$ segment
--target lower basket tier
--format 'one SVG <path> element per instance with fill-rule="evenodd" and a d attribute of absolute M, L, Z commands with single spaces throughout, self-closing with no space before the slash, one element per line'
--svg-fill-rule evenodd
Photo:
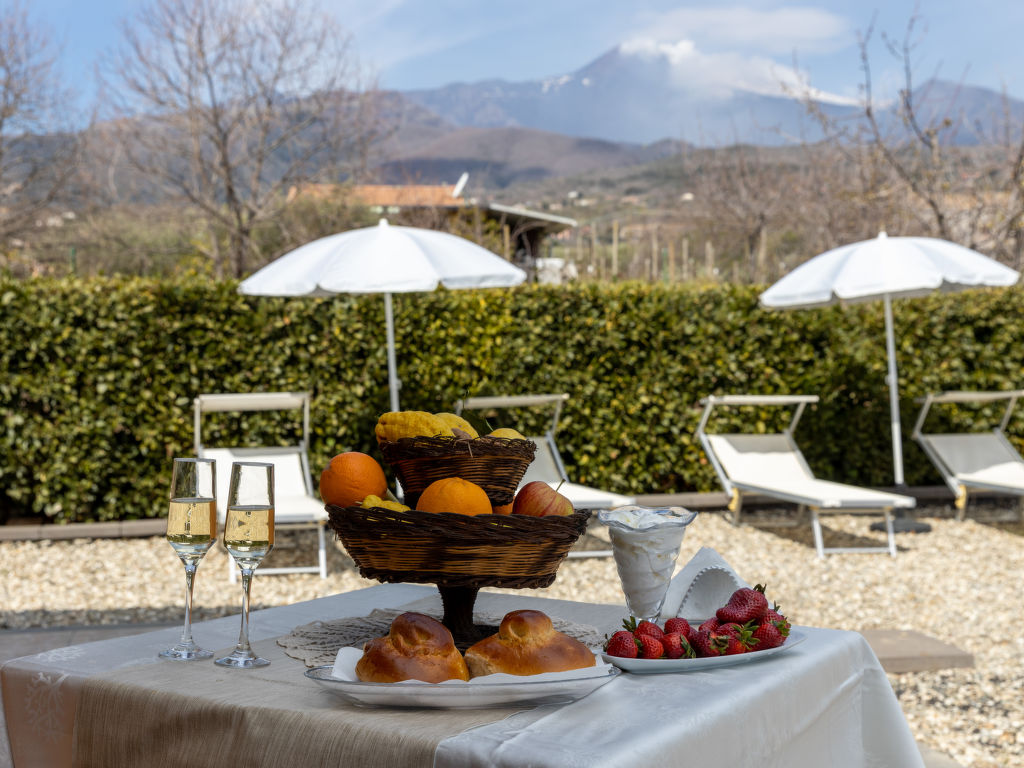
<path fill-rule="evenodd" d="M 469 516 L 450 513 L 429 513 L 413 510 L 402 512 L 377 508 L 327 506 L 329 524 L 359 568 L 361 575 L 384 582 L 432 583 L 442 586 L 466 587 L 542 588 L 550 585 L 573 544 L 586 529 L 590 511 L 579 511 L 570 516 L 534 517 L 518 515 L 487 515 Z"/>

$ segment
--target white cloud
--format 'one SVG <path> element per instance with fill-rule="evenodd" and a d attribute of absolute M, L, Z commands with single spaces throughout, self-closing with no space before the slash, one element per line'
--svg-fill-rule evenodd
<path fill-rule="evenodd" d="M 742 46 L 748 51 L 773 55 L 790 54 L 795 50 L 801 53 L 813 53 L 835 50 L 853 42 L 853 32 L 847 19 L 823 9 L 799 6 L 786 6 L 765 10 L 741 6 L 677 8 L 666 13 L 648 14 L 641 18 L 635 33 L 637 37 L 658 40 L 697 40 L 704 49 Z"/>
<path fill-rule="evenodd" d="M 624 54 L 650 58 L 663 57 L 669 62 L 674 83 L 679 87 L 706 96 L 726 98 L 737 89 L 772 96 L 802 94 L 809 89 L 809 94 L 822 101 L 839 104 L 857 104 L 855 99 L 810 88 L 801 73 L 766 56 L 741 54 L 735 52 L 703 53 L 692 39 L 683 39 L 672 42 L 660 42 L 653 39 L 635 38 L 619 47 Z"/>
<path fill-rule="evenodd" d="M 327 0 L 326 5 L 330 8 L 345 30 L 352 34 L 360 54 L 371 63 L 375 70 L 384 71 L 408 61 L 438 53 L 477 37 L 480 32 L 470 26 L 470 20 L 463 20 L 459 23 L 427 24 L 423 22 L 421 3 L 404 0 L 375 0 L 370 3 L 353 3 L 342 0 Z"/>

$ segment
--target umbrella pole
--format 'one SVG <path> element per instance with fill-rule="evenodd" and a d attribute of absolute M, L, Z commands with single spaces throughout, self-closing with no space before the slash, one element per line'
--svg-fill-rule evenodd
<path fill-rule="evenodd" d="M 386 323 L 387 355 L 390 397 L 390 406 L 392 411 L 399 411 L 399 397 L 400 381 L 397 375 L 392 299 L 392 295 L 389 291 L 384 293 Z"/>
<path fill-rule="evenodd" d="M 887 381 L 889 388 L 894 471 L 896 486 L 900 489 L 905 488 L 903 469 L 902 440 L 900 420 L 894 325 L 891 298 L 890 294 L 884 294 L 884 309 L 888 372 Z M 931 525 L 912 519 L 902 508 L 894 511 L 892 524 L 894 533 L 922 533 L 931 531 Z M 885 530 L 885 523 L 875 522 L 869 527 L 873 530 Z"/>
<path fill-rule="evenodd" d="M 889 388 L 893 461 L 895 481 L 896 486 L 904 486 L 904 481 L 899 401 L 893 315 L 890 294 L 885 294 L 884 299 L 884 311 L 888 370 L 887 383 Z"/>

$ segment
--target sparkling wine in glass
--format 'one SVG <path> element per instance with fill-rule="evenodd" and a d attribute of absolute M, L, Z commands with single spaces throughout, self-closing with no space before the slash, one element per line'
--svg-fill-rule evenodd
<path fill-rule="evenodd" d="M 200 648 L 192 639 L 191 616 L 194 578 L 199 563 L 216 541 L 217 523 L 215 492 L 215 462 L 209 459 L 175 458 L 173 464 L 166 538 L 184 564 L 186 577 L 185 614 L 181 639 L 176 645 L 159 653 L 160 657 L 179 660 L 193 660 L 211 658 L 214 652 Z"/>
<path fill-rule="evenodd" d="M 232 667 L 249 668 L 269 665 L 269 661 L 254 654 L 249 643 L 249 617 L 250 589 L 253 573 L 263 559 L 274 546 L 274 466 L 268 463 L 234 462 L 231 471 L 224 536 L 225 547 L 240 569 L 243 594 L 240 636 L 235 649 L 230 655 L 216 660 L 217 665 Z"/>

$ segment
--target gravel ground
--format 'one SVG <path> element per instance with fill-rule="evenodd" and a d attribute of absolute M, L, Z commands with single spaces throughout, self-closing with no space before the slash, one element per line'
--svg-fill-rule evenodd
<path fill-rule="evenodd" d="M 1013 597 L 1012 585 L 1024 582 L 1024 525 L 995 522 L 1015 508 L 992 503 L 978 507 L 977 518 L 957 523 L 944 507 L 917 510 L 934 528 L 929 535 L 899 535 L 900 556 L 845 554 L 816 559 L 808 523 L 790 527 L 732 527 L 720 514 L 704 513 L 689 527 L 679 559 L 680 566 L 702 546 L 714 547 L 748 581 L 767 583 L 769 595 L 795 623 L 843 629 L 910 629 L 950 642 L 975 655 L 976 668 L 889 676 L 917 740 L 968 768 L 1024 768 L 1024 677 L 1019 659 L 1024 651 L 1020 597 Z M 162 537 L 144 539 L 0 542 L 0 628 L 180 621 L 182 611 L 183 569 Z M 336 544 L 329 553 L 331 576 L 325 581 L 312 574 L 257 576 L 253 588 L 254 607 L 288 604 L 374 584 L 357 575 L 348 556 Z M 548 597 L 599 602 L 623 602 L 613 562 L 608 558 L 567 559 L 550 589 L 528 591 Z M 239 586 L 228 581 L 229 557 L 219 546 L 203 562 L 196 581 L 195 614 L 198 620 L 239 612 Z M 884 542 L 884 535 L 869 531 L 870 518 L 851 516 L 824 517 L 827 546 Z M 266 563 L 287 564 L 299 552 L 315 551 L 312 534 L 279 535 L 278 546 Z M 792 523 L 793 513 L 763 510 L 760 519 Z"/>

